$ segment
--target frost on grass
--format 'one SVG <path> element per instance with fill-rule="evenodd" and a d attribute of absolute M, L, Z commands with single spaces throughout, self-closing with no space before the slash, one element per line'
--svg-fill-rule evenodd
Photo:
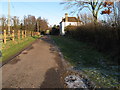
<path fill-rule="evenodd" d="M 70 88 L 87 88 L 87 87 L 84 83 L 82 78 L 80 76 L 76 75 L 69 75 L 65 77 L 65 82 L 67 87 Z"/>

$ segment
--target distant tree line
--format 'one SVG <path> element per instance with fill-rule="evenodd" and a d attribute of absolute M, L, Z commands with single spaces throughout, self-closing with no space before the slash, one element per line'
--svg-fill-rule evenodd
<path fill-rule="evenodd" d="M 48 29 L 48 23 L 46 19 L 40 17 L 36 18 L 35 16 L 29 15 L 28 16 L 24 16 L 23 20 L 20 20 L 19 17 L 15 16 L 11 17 L 10 21 L 11 23 L 11 29 L 18 30 L 18 29 L 23 30 L 24 29 L 25 30 L 36 31 L 40 32 L 44 31 Z M 8 21 L 7 17 L 3 16 L 0 18 L 1 24 L 1 26 L 2 30 L 6 29 L 7 31 L 8 25 Z"/>

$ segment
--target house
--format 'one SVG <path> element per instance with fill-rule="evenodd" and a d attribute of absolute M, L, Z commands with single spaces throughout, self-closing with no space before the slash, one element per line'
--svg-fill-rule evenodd
<path fill-rule="evenodd" d="M 78 18 L 74 17 L 68 17 L 68 15 L 69 14 L 65 13 L 65 18 L 62 18 L 62 21 L 60 23 L 60 35 L 65 35 L 65 27 L 69 25 L 74 26 L 78 26 L 82 25 L 82 20 L 81 22 L 78 16 Z"/>

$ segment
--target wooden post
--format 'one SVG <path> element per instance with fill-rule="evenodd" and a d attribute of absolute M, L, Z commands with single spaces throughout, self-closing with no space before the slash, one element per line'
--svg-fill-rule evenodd
<path fill-rule="evenodd" d="M 33 31 L 33 35 L 34 37 L 34 33 Z"/>
<path fill-rule="evenodd" d="M 30 31 L 31 37 L 32 35 L 32 31 Z"/>
<path fill-rule="evenodd" d="M 28 30 L 27 29 L 26 32 L 26 38 L 29 34 Z"/>
<path fill-rule="evenodd" d="M 5 45 L 6 43 L 6 30 L 4 30 L 3 39 Z"/>
<path fill-rule="evenodd" d="M 24 37 L 24 31 L 22 29 L 22 40 Z"/>
<path fill-rule="evenodd" d="M 18 30 L 18 39 L 20 39 L 20 30 Z"/>
<path fill-rule="evenodd" d="M 32 31 L 32 36 L 34 36 L 34 31 Z"/>
<path fill-rule="evenodd" d="M 29 31 L 27 29 L 27 36 L 29 36 Z"/>
<path fill-rule="evenodd" d="M 29 32 L 28 36 L 31 36 L 31 32 L 29 31 L 27 32 Z"/>
<path fill-rule="evenodd" d="M 28 29 L 28 37 L 30 35 L 30 31 Z"/>
<path fill-rule="evenodd" d="M 39 33 L 39 37 L 41 35 L 40 31 Z"/>
<path fill-rule="evenodd" d="M 27 32 L 29 32 L 28 36 L 31 36 L 31 32 L 29 31 Z"/>
<path fill-rule="evenodd" d="M 14 41 L 14 30 L 12 30 L 12 41 Z"/>
<path fill-rule="evenodd" d="M 33 36 L 33 31 L 31 31 L 31 36 Z"/>
<path fill-rule="evenodd" d="M 26 29 L 24 32 L 24 37 L 26 37 Z"/>

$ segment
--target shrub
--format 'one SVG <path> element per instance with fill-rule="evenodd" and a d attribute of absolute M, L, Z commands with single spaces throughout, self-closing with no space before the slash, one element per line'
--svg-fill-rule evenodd
<path fill-rule="evenodd" d="M 66 28 L 67 33 L 68 31 L 67 35 L 70 36 L 71 36 L 76 39 L 80 41 L 87 42 L 88 42 L 95 46 L 96 48 L 97 49 L 102 52 L 104 52 L 109 55 L 112 59 L 113 60 L 116 62 L 118 62 L 118 59 L 120 59 L 119 52 L 120 54 L 120 37 L 119 39 L 120 35 L 120 28 L 116 27 L 107 26 L 100 24 L 95 25 L 92 23 L 91 23 L 77 27 L 73 27 L 69 26 Z"/>

